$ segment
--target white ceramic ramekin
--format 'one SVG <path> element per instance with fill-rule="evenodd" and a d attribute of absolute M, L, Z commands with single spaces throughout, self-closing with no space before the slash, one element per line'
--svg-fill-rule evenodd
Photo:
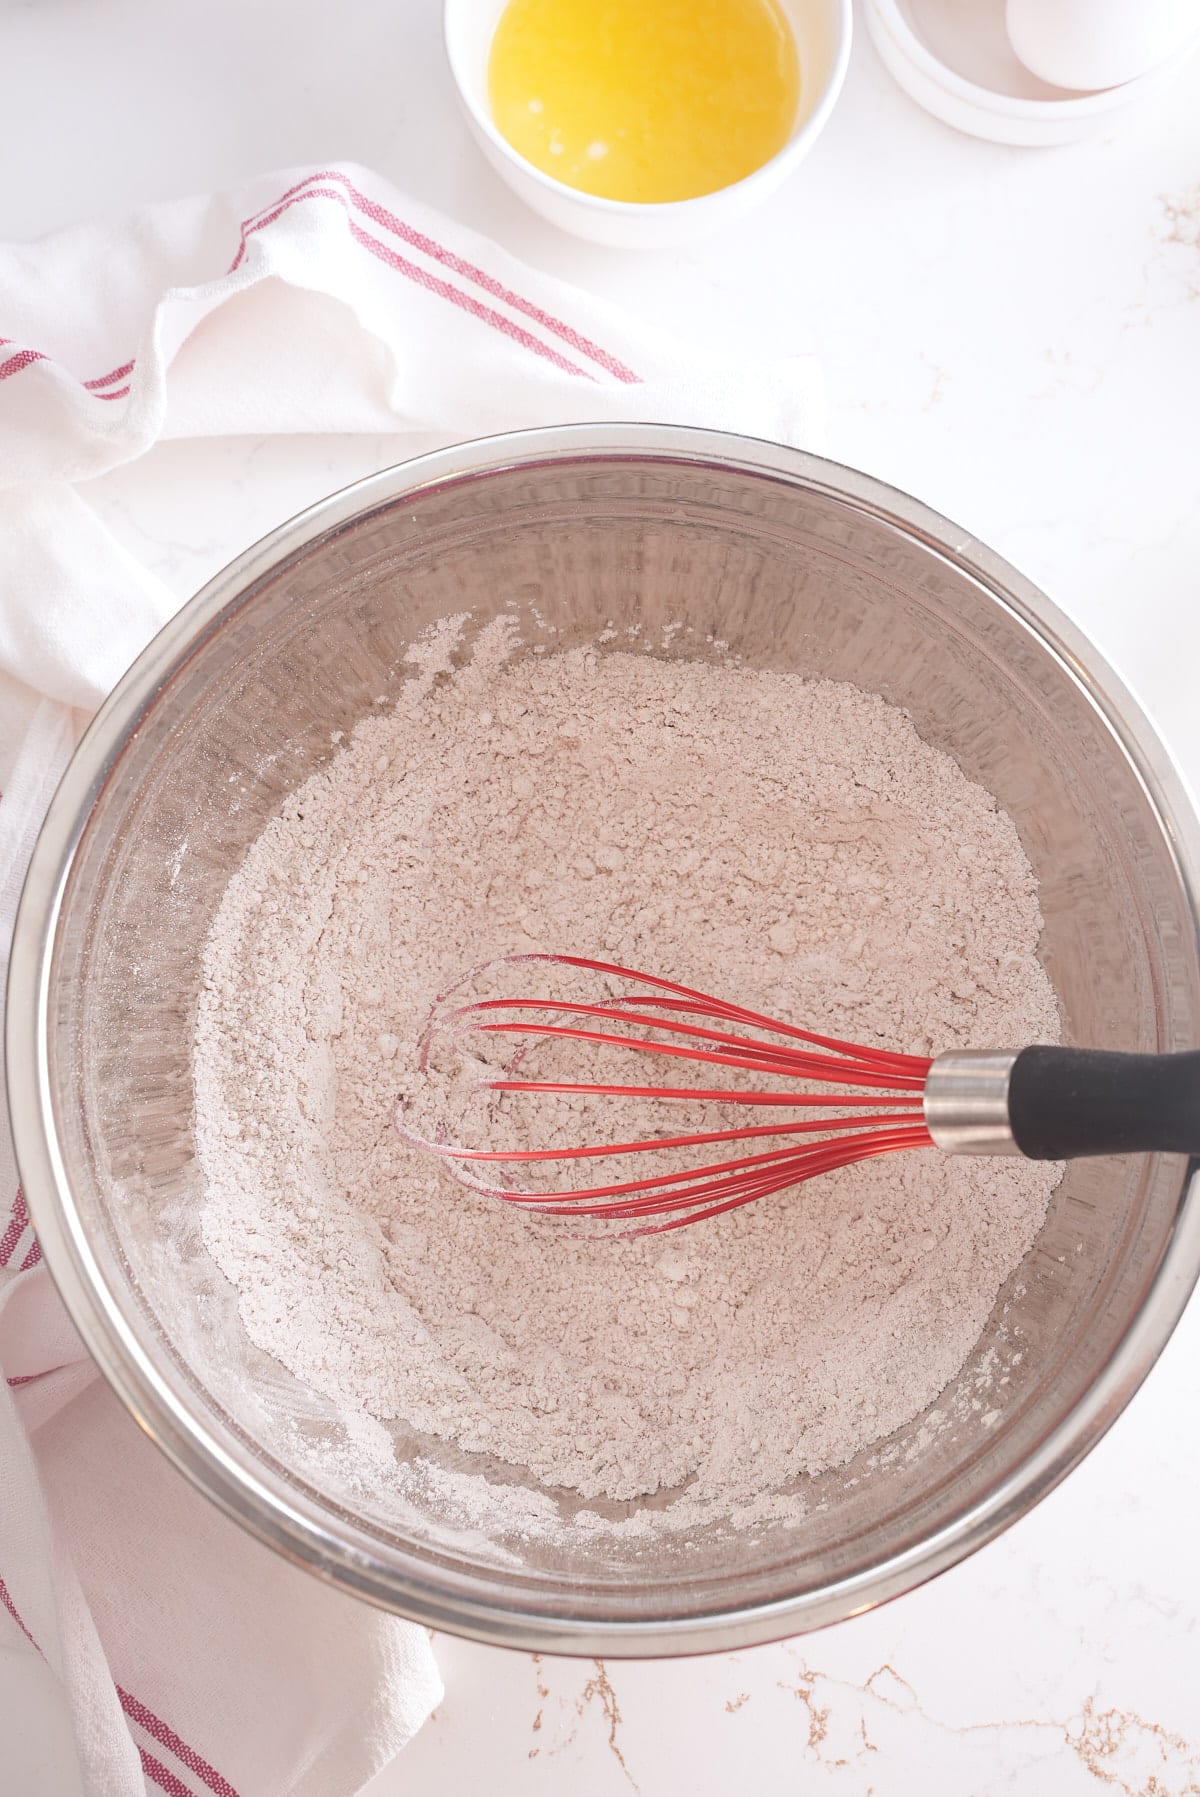
<path fill-rule="evenodd" d="M 927 112 L 965 134 L 1009 145 L 1034 147 L 1070 143 L 1102 132 L 1119 113 L 1150 96 L 1171 77 L 1180 62 L 1177 58 L 1121 85 L 1092 92 L 1074 92 L 1049 86 L 1021 66 L 1004 33 L 1003 15 L 992 8 L 930 0 L 864 0 L 868 29 L 881 59 L 899 85 Z M 975 78 L 965 72 L 968 62 Z"/>
<path fill-rule="evenodd" d="M 551 223 L 582 238 L 621 248 L 672 247 L 707 235 L 759 204 L 791 174 L 807 154 L 828 119 L 845 79 L 852 36 L 851 0 L 779 0 L 796 40 L 801 69 L 801 99 L 791 137 L 774 158 L 740 181 L 698 198 L 653 204 L 621 202 L 586 194 L 544 174 L 513 149 L 494 123 L 487 92 L 487 70 L 491 41 L 506 0 L 443 0 L 444 35 L 449 64 L 470 128 L 491 164 L 518 195 Z"/>

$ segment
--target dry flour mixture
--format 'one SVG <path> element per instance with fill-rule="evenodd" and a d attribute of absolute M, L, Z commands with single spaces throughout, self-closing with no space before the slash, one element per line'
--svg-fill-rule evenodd
<path fill-rule="evenodd" d="M 629 1499 L 687 1484 L 690 1503 L 741 1505 L 849 1458 L 920 1413 L 964 1364 L 1003 1283 L 1039 1230 L 1057 1168 L 914 1153 L 866 1162 L 680 1233 L 636 1240 L 582 1240 L 465 1190 L 398 1138 L 391 1114 L 411 1072 L 418 1030 L 438 992 L 477 961 L 527 949 L 576 951 L 644 968 L 835 1035 L 924 1054 L 962 1045 L 1058 1040 L 1056 1003 L 1036 953 L 1040 920 L 1035 882 L 1010 819 L 895 708 L 850 686 L 703 662 L 597 649 L 522 655 L 503 622 L 484 631 L 468 664 L 450 672 L 458 623 L 413 650 L 416 672 L 391 712 L 364 721 L 326 767 L 291 796 L 230 883 L 211 934 L 194 1050 L 198 1145 L 207 1184 L 204 1239 L 233 1283 L 251 1339 L 346 1413 L 396 1420 L 507 1462 L 584 1499 Z"/>

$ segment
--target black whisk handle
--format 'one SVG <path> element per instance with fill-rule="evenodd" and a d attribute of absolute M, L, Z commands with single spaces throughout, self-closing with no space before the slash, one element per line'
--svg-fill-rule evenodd
<path fill-rule="evenodd" d="M 1200 1155 L 1200 1050 L 1157 1055 L 1034 1045 L 1017 1054 L 1008 1082 L 1008 1116 L 1013 1138 L 1022 1155 L 1039 1161 L 1137 1152 L 1177 1152 Z"/>

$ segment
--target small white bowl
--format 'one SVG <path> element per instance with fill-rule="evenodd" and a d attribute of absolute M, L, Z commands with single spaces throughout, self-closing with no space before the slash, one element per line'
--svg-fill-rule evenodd
<path fill-rule="evenodd" d="M 513 149 L 495 125 L 488 99 L 487 74 L 492 37 L 507 0 L 444 0 L 443 25 L 448 62 L 471 130 L 493 167 L 525 202 L 553 224 L 582 238 L 621 248 L 667 248 L 703 237 L 758 205 L 799 165 L 826 123 L 844 81 L 851 45 L 851 0 L 779 0 L 796 42 L 801 72 L 800 103 L 790 139 L 772 159 L 740 181 L 694 199 L 657 203 L 630 203 L 589 195 L 543 173 Z"/>
<path fill-rule="evenodd" d="M 929 113 L 962 132 L 991 141 L 1016 146 L 1047 146 L 1077 141 L 1107 128 L 1116 114 L 1154 92 L 1179 66 L 1175 59 L 1117 87 L 1085 92 L 1057 88 L 1042 81 L 1021 64 L 1007 38 L 1004 0 L 864 0 L 869 32 L 882 61 L 899 85 Z"/>

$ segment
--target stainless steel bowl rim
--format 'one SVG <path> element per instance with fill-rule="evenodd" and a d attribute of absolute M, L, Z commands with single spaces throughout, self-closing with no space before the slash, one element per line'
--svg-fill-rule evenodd
<path fill-rule="evenodd" d="M 12 1134 L 27 1204 L 50 1274 L 87 1349 L 130 1414 L 194 1485 L 263 1542 L 330 1582 L 432 1627 L 523 1650 L 634 1657 L 728 1650 L 817 1627 L 896 1597 L 976 1551 L 1036 1504 L 1088 1453 L 1123 1409 L 1161 1353 L 1200 1274 L 1200 1189 L 1193 1167 L 1166 1250 L 1118 1347 L 1090 1388 L 1013 1474 L 937 1533 L 853 1578 L 765 1604 L 641 1621 L 583 1623 L 538 1608 L 484 1603 L 440 1567 L 435 1578 L 418 1557 L 385 1564 L 368 1532 L 344 1521 L 334 1533 L 317 1505 L 276 1477 L 232 1433 L 224 1440 L 205 1426 L 151 1363 L 91 1251 L 55 1140 L 48 1073 L 48 976 L 58 914 L 71 865 L 94 801 L 131 732 L 164 683 L 216 623 L 282 561 L 366 514 L 427 488 L 544 461 L 591 463 L 606 457 L 713 465 L 818 492 L 828 500 L 898 528 L 967 575 L 1024 625 L 1065 669 L 1117 738 L 1168 831 L 1194 917 L 1200 888 L 1200 825 L 1185 782 L 1132 696 L 1088 640 L 1040 591 L 974 537 L 920 503 L 871 477 L 810 454 L 731 434 L 662 425 L 593 424 L 508 434 L 459 445 L 386 469 L 308 508 L 241 555 L 182 607 L 135 662 L 92 721 L 55 794 L 33 853 L 17 916 L 8 980 L 5 1041 Z"/>

